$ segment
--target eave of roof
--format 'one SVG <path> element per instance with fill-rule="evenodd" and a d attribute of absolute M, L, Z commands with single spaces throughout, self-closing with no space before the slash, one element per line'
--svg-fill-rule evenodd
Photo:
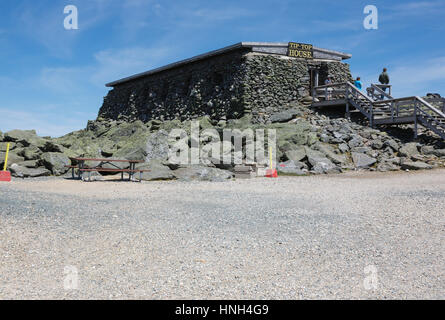
<path fill-rule="evenodd" d="M 169 64 L 164 66 L 123 78 L 119 80 L 111 82 L 106 84 L 107 87 L 113 87 L 118 85 L 124 83 L 143 77 L 147 76 L 184 65 L 215 56 L 219 55 L 239 49 L 244 48 L 252 48 L 256 47 L 269 48 L 287 48 L 289 43 L 273 42 L 240 42 L 235 44 L 215 50 L 202 54 L 186 59 Z M 351 54 L 320 48 L 313 46 L 314 52 L 318 52 L 322 53 L 336 56 L 341 57 L 342 60 L 351 58 Z"/>

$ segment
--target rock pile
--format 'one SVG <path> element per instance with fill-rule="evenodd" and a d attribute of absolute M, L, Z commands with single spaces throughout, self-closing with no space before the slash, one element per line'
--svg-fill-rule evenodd
<path fill-rule="evenodd" d="M 315 112 L 303 104 L 294 104 L 293 108 L 273 114 L 267 124 L 252 123 L 252 115 L 246 115 L 240 119 L 214 120 L 207 116 L 197 119 L 201 130 L 212 128 L 222 137 L 223 129 L 275 129 L 277 133 L 277 169 L 281 174 L 294 175 L 339 173 L 349 170 L 368 170 L 375 171 L 416 170 L 443 167 L 445 163 L 445 143 L 428 131 L 424 131 L 416 142 L 391 132 L 375 129 L 347 119 L 331 117 Z M 169 132 L 173 129 L 181 129 L 188 134 L 188 145 L 192 144 L 190 120 L 183 121 L 175 120 L 165 121 L 153 120 L 146 123 L 139 120 L 131 122 L 99 119 L 89 122 L 86 129 L 74 132 L 56 139 L 38 137 L 35 131 L 24 131 L 14 130 L 0 135 L 0 161 L 3 161 L 7 142 L 11 142 L 11 151 L 8 163 L 13 175 L 23 177 L 34 177 L 48 175 L 63 175 L 67 170 L 63 167 L 70 163 L 69 157 L 77 157 L 142 159 L 146 161 L 138 167 L 152 170 L 143 174 L 143 180 L 200 180 L 219 181 L 232 178 L 236 172 L 234 164 L 222 164 L 219 159 L 212 159 L 195 165 L 178 165 L 168 162 L 168 155 L 174 141 L 169 141 Z M 208 137 L 196 142 L 203 148 L 213 142 Z M 229 145 L 229 150 L 234 150 L 234 145 Z M 244 152 L 246 146 L 243 139 Z"/>
<path fill-rule="evenodd" d="M 23 131 L 21 130 L 13 130 L 0 135 L 0 164 L 3 169 L 8 142 L 10 145 L 10 150 L 8 160 L 8 168 L 15 177 L 34 177 L 54 175 L 60 175 L 68 171 L 64 166 L 70 164 L 70 160 L 65 153 L 67 150 L 62 146 L 56 143 L 49 137 L 43 138 L 38 136 L 34 130 Z"/>

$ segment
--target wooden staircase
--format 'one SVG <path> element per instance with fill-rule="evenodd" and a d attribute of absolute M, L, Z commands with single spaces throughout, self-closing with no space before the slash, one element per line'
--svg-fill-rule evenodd
<path fill-rule="evenodd" d="M 381 125 L 406 124 L 414 123 L 414 130 L 416 138 L 419 124 L 439 135 L 445 141 L 445 103 L 442 99 L 442 108 L 433 105 L 424 99 L 416 96 L 395 99 L 375 85 L 367 89 L 368 95 L 363 93 L 351 83 L 347 82 L 345 83 L 338 83 L 315 87 L 312 94 L 314 100 L 312 106 L 317 107 L 335 106 L 344 105 L 346 108 L 346 114 L 348 118 L 352 108 L 361 112 L 369 121 L 370 126 Z"/>

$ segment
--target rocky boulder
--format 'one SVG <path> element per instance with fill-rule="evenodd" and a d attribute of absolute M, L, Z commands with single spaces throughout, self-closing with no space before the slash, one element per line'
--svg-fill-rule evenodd
<path fill-rule="evenodd" d="M 174 176 L 179 180 L 184 181 L 200 180 L 203 181 L 213 181 L 215 182 L 224 181 L 233 177 L 233 173 L 229 171 L 223 170 L 216 168 L 206 167 L 197 165 L 195 166 L 191 166 L 181 167 L 173 171 Z"/>
<path fill-rule="evenodd" d="M 8 168 L 12 166 L 11 165 L 19 163 L 24 161 L 25 160 L 24 157 L 19 156 L 17 153 L 13 152 L 9 152 L 7 163 Z M 0 152 L 0 170 L 3 170 L 4 163 L 6 155 L 6 152 Z"/>
<path fill-rule="evenodd" d="M 16 177 L 26 178 L 31 177 L 31 178 L 36 177 L 45 176 L 49 176 L 51 173 L 48 169 L 40 167 L 41 168 L 30 168 L 16 164 L 13 164 L 10 168 L 11 174 Z"/>
<path fill-rule="evenodd" d="M 308 170 L 303 167 L 307 166 L 304 163 L 296 161 L 290 160 L 278 164 L 277 169 L 278 172 L 280 173 L 296 175 L 303 175 L 307 174 Z"/>
<path fill-rule="evenodd" d="M 271 115 L 271 116 L 269 120 L 273 123 L 277 123 L 287 122 L 291 120 L 297 115 L 299 114 L 299 111 L 296 109 L 290 109 Z"/>
<path fill-rule="evenodd" d="M 11 151 L 15 149 L 17 145 L 17 144 L 13 142 L 0 142 L 0 152 L 6 152 L 7 147 L 8 143 L 9 143 L 9 150 Z"/>
<path fill-rule="evenodd" d="M 13 131 L 6 132 L 4 135 L 4 141 L 7 142 L 13 142 L 20 143 L 24 146 L 27 147 L 31 145 L 38 146 L 36 147 L 41 147 L 45 144 L 45 140 L 38 136 L 35 130 L 11 130 Z"/>
<path fill-rule="evenodd" d="M 311 167 L 311 172 L 318 174 L 338 173 L 341 172 L 341 168 L 338 167 L 329 160 L 324 154 L 320 152 L 306 147 L 306 152 L 308 160 L 312 168 Z"/>
<path fill-rule="evenodd" d="M 408 143 L 403 146 L 399 149 L 399 152 L 400 156 L 410 158 L 415 155 L 419 154 L 416 141 L 411 143 Z"/>
<path fill-rule="evenodd" d="M 69 158 L 65 155 L 62 153 L 48 152 L 41 155 L 41 163 L 49 170 L 55 175 L 61 175 L 67 172 L 69 168 L 65 168 L 65 165 L 70 165 L 71 162 Z"/>
<path fill-rule="evenodd" d="M 286 158 L 289 160 L 293 161 L 298 162 L 302 160 L 306 157 L 306 152 L 304 146 L 296 146 L 292 148 L 291 149 L 284 152 Z"/>
<path fill-rule="evenodd" d="M 162 163 L 160 160 L 154 159 L 147 163 L 139 164 L 135 167 L 138 169 L 145 170 L 151 170 L 148 172 L 142 172 L 142 180 L 149 181 L 166 180 L 170 180 L 175 179 L 175 176 L 170 168 Z M 139 178 L 139 176 L 136 177 Z"/>
<path fill-rule="evenodd" d="M 371 166 L 377 162 L 377 159 L 371 157 L 366 154 L 357 152 L 352 152 L 351 154 L 354 164 L 356 168 L 367 168 Z"/>
<path fill-rule="evenodd" d="M 416 170 L 431 169 L 434 167 L 426 163 L 419 161 L 406 161 L 401 164 L 401 168 L 405 170 Z"/>

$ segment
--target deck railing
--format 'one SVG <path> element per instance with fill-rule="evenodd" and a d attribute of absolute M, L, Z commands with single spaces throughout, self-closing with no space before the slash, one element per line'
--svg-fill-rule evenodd
<path fill-rule="evenodd" d="M 371 84 L 371 86 L 365 90 L 367 90 L 367 95 L 372 98 L 372 99 L 377 101 L 382 100 L 386 99 L 384 98 L 390 99 L 394 99 L 391 95 L 391 86 L 389 85 L 385 85 Z M 388 88 L 389 86 L 389 93 L 385 93 L 387 92 L 382 89 L 384 88 Z"/>
<path fill-rule="evenodd" d="M 439 134 L 445 140 L 445 99 L 441 98 L 435 98 L 425 99 L 415 96 L 394 99 L 378 87 L 373 88 L 377 94 L 383 94 L 388 100 L 374 100 L 365 94 L 349 82 L 344 82 L 318 86 L 313 88 L 312 95 L 315 103 L 315 99 L 334 100 L 340 100 L 345 102 L 347 115 L 349 112 L 349 103 L 358 109 L 369 119 L 371 128 L 374 124 L 374 113 L 381 115 L 388 115 L 392 120 L 386 124 L 397 123 L 403 123 L 400 121 L 413 121 L 415 126 L 415 135 L 417 138 L 417 128 L 418 120 L 424 126 Z M 432 105 L 432 102 L 439 103 L 439 106 Z"/>

